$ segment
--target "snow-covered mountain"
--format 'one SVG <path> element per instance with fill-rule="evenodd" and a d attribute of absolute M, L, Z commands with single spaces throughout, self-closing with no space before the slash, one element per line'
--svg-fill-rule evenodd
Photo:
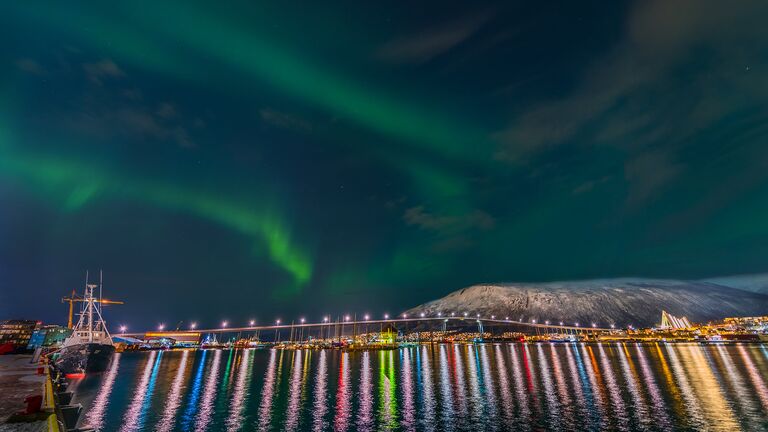
<path fill-rule="evenodd" d="M 649 326 L 659 323 L 662 309 L 676 316 L 685 316 L 694 322 L 705 322 L 731 316 L 768 315 L 768 295 L 738 289 L 706 281 L 691 281 L 623 278 L 594 280 L 540 283 L 512 283 L 476 285 L 456 291 L 440 299 L 423 304 L 406 312 L 411 315 L 423 312 L 430 315 L 441 312 L 444 316 L 453 313 L 459 316 L 466 312 L 471 315 L 506 317 L 517 320 L 530 320 L 571 323 L 626 326 Z"/>

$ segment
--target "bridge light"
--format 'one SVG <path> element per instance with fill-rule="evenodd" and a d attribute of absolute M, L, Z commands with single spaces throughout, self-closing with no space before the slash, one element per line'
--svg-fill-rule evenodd
<path fill-rule="evenodd" d="M 301 317 L 303 318 L 300 318 L 300 322 L 303 324 L 305 322 L 305 318 Z"/>
<path fill-rule="evenodd" d="M 222 328 L 226 328 L 228 324 L 228 322 L 227 321 L 223 321 L 222 324 Z"/>
<path fill-rule="evenodd" d="M 125 333 L 125 332 L 127 328 L 125 325 L 121 325 L 120 327 L 120 331 L 123 333 Z"/>
<path fill-rule="evenodd" d="M 366 321 L 369 320 L 369 316 L 367 313 L 364 317 L 364 318 Z"/>
<path fill-rule="evenodd" d="M 384 316 L 384 318 L 385 320 L 389 319 L 389 315 L 385 313 Z"/>
<path fill-rule="evenodd" d="M 323 322 L 328 322 L 329 318 L 327 316 L 323 318 Z"/>
<path fill-rule="evenodd" d="M 197 324 L 196 322 L 192 322 L 190 325 L 190 328 L 194 330 L 196 328 Z"/>
<path fill-rule="evenodd" d="M 251 320 L 249 324 L 250 324 L 250 325 L 252 328 L 255 324 L 255 320 Z"/>
<path fill-rule="evenodd" d="M 158 330 L 161 331 L 164 329 L 165 325 L 161 323 L 161 324 L 158 325 Z"/>
<path fill-rule="evenodd" d="M 280 325 L 281 320 L 279 319 L 277 319 L 276 322 L 277 325 Z"/>
<path fill-rule="evenodd" d="M 345 317 L 345 321 L 349 321 L 350 320 L 350 316 L 348 315 L 346 316 Z"/>

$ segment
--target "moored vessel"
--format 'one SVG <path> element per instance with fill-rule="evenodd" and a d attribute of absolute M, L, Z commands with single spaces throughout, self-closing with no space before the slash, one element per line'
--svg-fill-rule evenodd
<path fill-rule="evenodd" d="M 99 302 L 94 295 L 95 288 L 99 287 L 99 298 L 102 290 L 101 277 L 98 285 L 88 283 L 87 275 L 83 300 L 83 306 L 77 323 L 73 329 L 72 335 L 65 340 L 54 361 L 55 366 L 65 375 L 71 377 L 83 376 L 90 372 L 101 372 L 107 370 L 115 350 L 115 346 L 108 331 L 100 309 Z"/>

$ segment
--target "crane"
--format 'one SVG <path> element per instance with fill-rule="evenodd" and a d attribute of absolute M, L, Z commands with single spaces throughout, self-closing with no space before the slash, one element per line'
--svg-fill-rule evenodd
<path fill-rule="evenodd" d="M 73 289 L 70 297 L 63 297 L 61 300 L 62 303 L 69 303 L 68 324 L 68 328 L 73 328 L 73 307 L 74 303 L 84 301 L 82 298 L 77 296 L 75 290 Z M 96 299 L 95 302 L 102 304 L 124 304 L 124 301 L 118 301 L 103 299 Z"/>

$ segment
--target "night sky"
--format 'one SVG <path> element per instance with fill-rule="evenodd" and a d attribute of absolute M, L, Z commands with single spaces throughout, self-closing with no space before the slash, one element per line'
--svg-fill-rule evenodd
<path fill-rule="evenodd" d="M 476 282 L 541 281 L 628 276 L 692 278 L 768 272 L 768 2 L 645 1 L 632 2 L 368 2 L 182 2 L 6 2 L 0 22 L 0 318 L 22 317 L 64 323 L 66 310 L 59 297 L 83 286 L 86 270 L 104 269 L 106 296 L 128 303 L 107 309 L 107 321 L 139 329 L 191 320 L 207 325 L 321 316 L 325 313 L 394 313 Z"/>

